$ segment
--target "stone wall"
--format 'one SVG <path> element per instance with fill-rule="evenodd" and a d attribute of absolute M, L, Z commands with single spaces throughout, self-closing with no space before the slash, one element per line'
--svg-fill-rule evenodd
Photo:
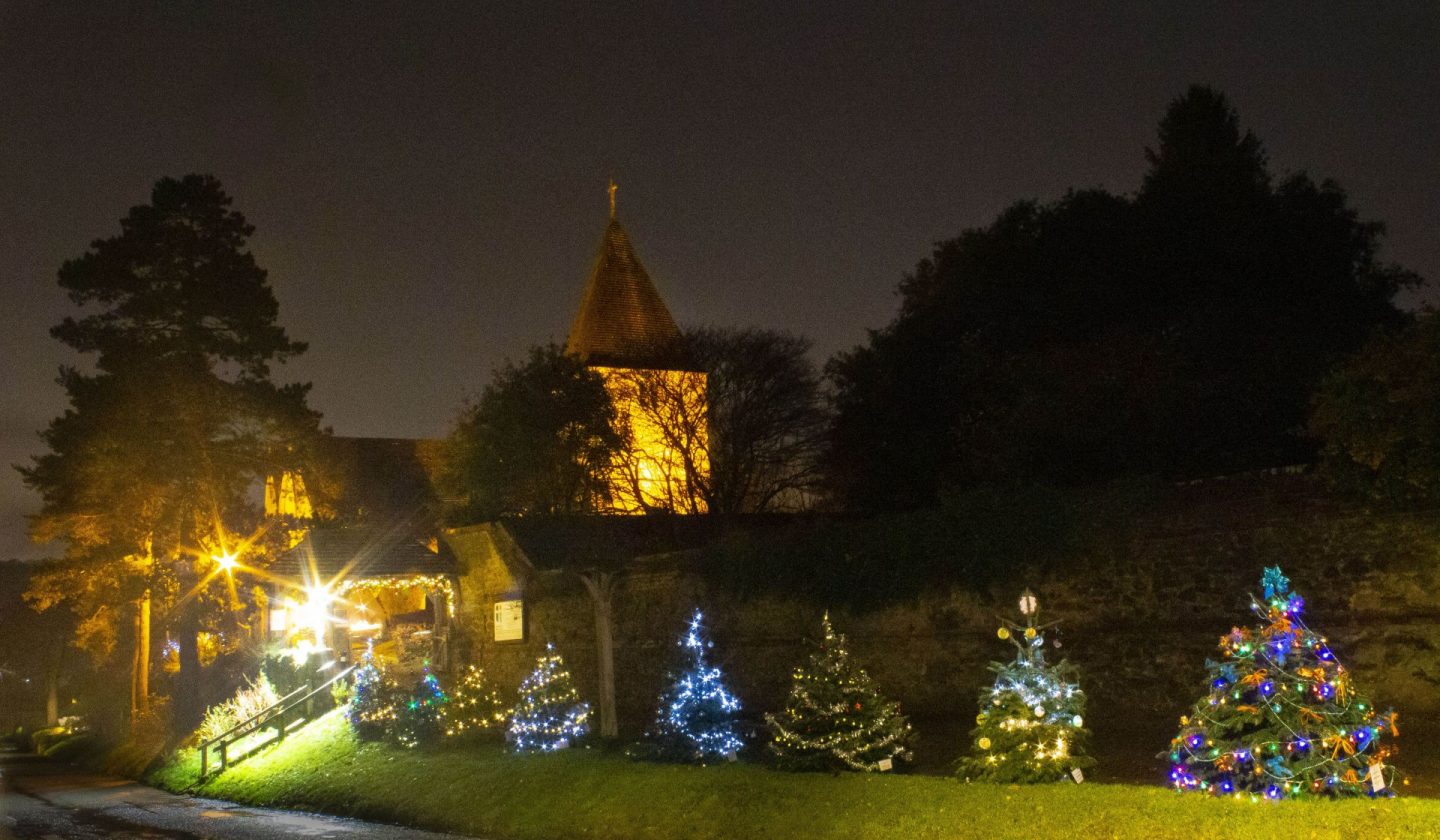
<path fill-rule="evenodd" d="M 1068 658 L 1081 666 L 1096 727 L 1121 729 L 1140 719 L 1153 729 L 1165 728 L 1203 691 L 1205 659 L 1232 625 L 1250 624 L 1247 594 L 1257 589 L 1262 567 L 1280 563 L 1309 601 L 1310 625 L 1327 634 L 1364 691 L 1380 705 L 1393 705 L 1411 719 L 1440 711 L 1440 522 L 1431 514 L 1376 514 L 1302 505 L 1245 505 L 1222 493 L 1223 504 L 1149 510 L 1133 529 L 1078 555 L 1020 571 L 992 594 L 956 589 L 862 613 L 831 610 L 837 629 L 849 636 L 852 652 L 916 720 L 970 721 L 978 692 L 989 681 L 988 662 L 1011 656 L 1010 645 L 997 639 L 998 615 L 1015 616 L 1014 598 L 1028 585 L 1039 595 L 1045 620 L 1062 621 L 1050 638 L 1052 659 Z M 623 578 L 614 602 L 617 706 L 622 738 L 638 736 L 650 718 L 667 669 L 677 660 L 677 640 L 692 609 L 703 608 L 718 664 L 754 717 L 782 705 L 793 665 L 803 661 L 825 605 L 769 596 L 739 600 L 660 559 Z M 561 572 L 531 572 L 501 526 L 475 526 L 450 534 L 462 564 L 459 619 L 464 657 L 486 668 L 504 692 L 513 692 L 548 639 L 564 653 L 584 695 L 594 703 L 597 687 L 593 609 L 579 581 Z M 528 616 L 525 642 L 492 642 L 491 612 L 495 599 L 516 597 L 523 590 Z"/>

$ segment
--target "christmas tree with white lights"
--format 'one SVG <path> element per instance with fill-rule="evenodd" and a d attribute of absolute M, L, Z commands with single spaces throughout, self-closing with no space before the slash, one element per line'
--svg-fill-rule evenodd
<path fill-rule="evenodd" d="M 1017 650 L 1014 661 L 992 663 L 995 683 L 981 692 L 971 755 L 958 761 L 957 773 L 967 780 L 1013 783 L 1051 782 L 1066 779 L 1083 782 L 1083 771 L 1095 763 L 1083 750 L 1089 734 L 1084 725 L 1085 694 L 1079 689 L 1077 668 L 1065 661 L 1052 665 L 1044 660 L 1045 630 L 1055 626 L 1038 624 L 1038 600 L 1027 590 L 1019 601 L 1024 624 L 1005 621 L 997 636 L 1012 643 Z"/>
<path fill-rule="evenodd" d="M 697 609 L 679 643 L 688 660 L 686 668 L 672 678 L 672 684 L 661 696 L 654 725 L 646 734 L 646 742 L 632 753 L 638 756 L 664 760 L 698 762 L 727 759 L 733 760 L 743 744 L 737 730 L 737 718 L 740 708 L 739 701 L 724 686 L 720 669 L 708 664 L 706 651 L 712 646 L 702 633 L 702 613 Z"/>
<path fill-rule="evenodd" d="M 806 666 L 795 669 L 785 710 L 777 715 L 765 715 L 773 737 L 768 747 L 780 768 L 796 770 L 850 770 L 870 772 L 893 770 L 897 760 L 908 759 L 913 735 L 907 719 L 900 713 L 898 703 L 886 699 L 866 672 L 851 661 L 844 636 L 834 631 L 827 612 L 823 619 L 823 637 Z"/>
<path fill-rule="evenodd" d="M 448 694 L 448 702 L 442 706 L 440 713 L 440 723 L 445 735 L 452 738 L 460 738 L 497 732 L 506 725 L 507 711 L 499 694 L 489 682 L 483 669 L 472 665 L 467 667 L 460 679 Z"/>
<path fill-rule="evenodd" d="M 1221 639 L 1219 659 L 1207 661 L 1208 683 L 1205 693 L 1180 721 L 1180 728 L 1165 756 L 1171 762 L 1170 783 L 1178 789 L 1224 796 L 1276 799 L 1314 797 L 1392 796 L 1397 773 L 1387 761 L 1395 750 L 1396 713 L 1380 711 L 1354 687 L 1349 671 L 1339 662 L 1325 637 L 1308 627 L 1303 618 L 1305 603 L 1278 567 L 1266 568 L 1262 581 L 1263 599 L 1252 598 L 1252 610 L 1261 622 L 1254 628 L 1235 628 Z"/>
<path fill-rule="evenodd" d="M 581 701 L 572 677 L 552 643 L 547 643 L 545 652 L 538 660 L 534 670 L 522 683 L 519 690 L 520 696 L 511 713 L 507 739 L 516 752 L 547 752 L 569 747 L 577 739 L 589 732 L 590 705 Z"/>

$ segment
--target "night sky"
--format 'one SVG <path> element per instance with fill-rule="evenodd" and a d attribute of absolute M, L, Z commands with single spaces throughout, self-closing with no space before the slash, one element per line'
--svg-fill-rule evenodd
<path fill-rule="evenodd" d="M 618 180 L 620 217 L 679 322 L 785 328 L 813 338 L 817 361 L 858 342 L 893 315 L 895 283 L 938 241 L 988 221 L 1018 198 L 1054 199 L 1070 186 L 1134 191 L 1144 169 L 1143 152 L 1167 103 L 1196 81 L 1221 88 L 1267 146 L 1276 173 L 1302 169 L 1340 181 L 1364 216 L 1389 223 L 1385 256 L 1440 281 L 1440 4 L 1132 3 L 1076 12 L 1069 4 L 881 4 L 843 9 L 840 4 L 566 4 L 292 3 L 105 5 L 0 0 L 0 275 L 2 279 L 0 463 L 21 463 L 42 446 L 34 434 L 65 405 L 54 372 L 70 356 L 47 332 L 68 310 L 54 271 L 96 238 L 118 234 L 118 220 L 162 175 L 216 174 L 258 231 L 251 246 L 270 276 L 289 333 L 312 347 L 280 377 L 314 381 L 313 403 L 339 435 L 439 436 L 496 363 L 538 341 L 564 339 L 605 221 L 607 178 Z M 24 516 L 37 502 L 12 471 L 0 476 L 0 558 L 41 556 L 24 538 Z"/>

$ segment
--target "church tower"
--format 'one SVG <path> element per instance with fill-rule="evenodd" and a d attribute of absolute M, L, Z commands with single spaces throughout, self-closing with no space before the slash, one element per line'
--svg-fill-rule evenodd
<path fill-rule="evenodd" d="M 680 330 L 638 258 L 615 212 L 616 185 L 610 184 L 610 216 L 566 344 L 566 350 L 602 376 L 627 434 L 629 450 L 612 465 L 610 481 L 611 509 L 617 513 L 673 512 L 678 513 L 704 513 L 706 507 L 702 492 L 709 479 L 706 373 L 697 369 L 684 350 Z"/>

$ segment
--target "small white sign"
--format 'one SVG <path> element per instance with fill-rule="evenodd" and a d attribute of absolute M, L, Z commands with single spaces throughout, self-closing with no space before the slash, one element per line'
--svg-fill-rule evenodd
<path fill-rule="evenodd" d="M 724 758 L 729 762 L 734 762 L 738 761 L 738 756 L 735 751 L 731 751 L 724 754 Z"/>
<path fill-rule="evenodd" d="M 1077 768 L 1072 768 L 1071 775 L 1077 785 L 1084 782 L 1084 774 L 1081 768 L 1075 767 Z"/>
<path fill-rule="evenodd" d="M 893 770 L 893 762 L 891 758 L 880 759 L 877 765 L 879 770 L 883 772 L 887 772 Z"/>
<path fill-rule="evenodd" d="M 523 600 L 511 600 L 497 601 L 494 605 L 494 640 L 498 642 L 507 641 L 520 641 L 524 639 L 524 621 Z"/>
<path fill-rule="evenodd" d="M 1380 761 L 1369 766 L 1368 778 L 1372 787 L 1372 791 L 1376 793 L 1380 792 L 1386 789 L 1387 785 L 1383 772 L 1384 765 Z"/>

